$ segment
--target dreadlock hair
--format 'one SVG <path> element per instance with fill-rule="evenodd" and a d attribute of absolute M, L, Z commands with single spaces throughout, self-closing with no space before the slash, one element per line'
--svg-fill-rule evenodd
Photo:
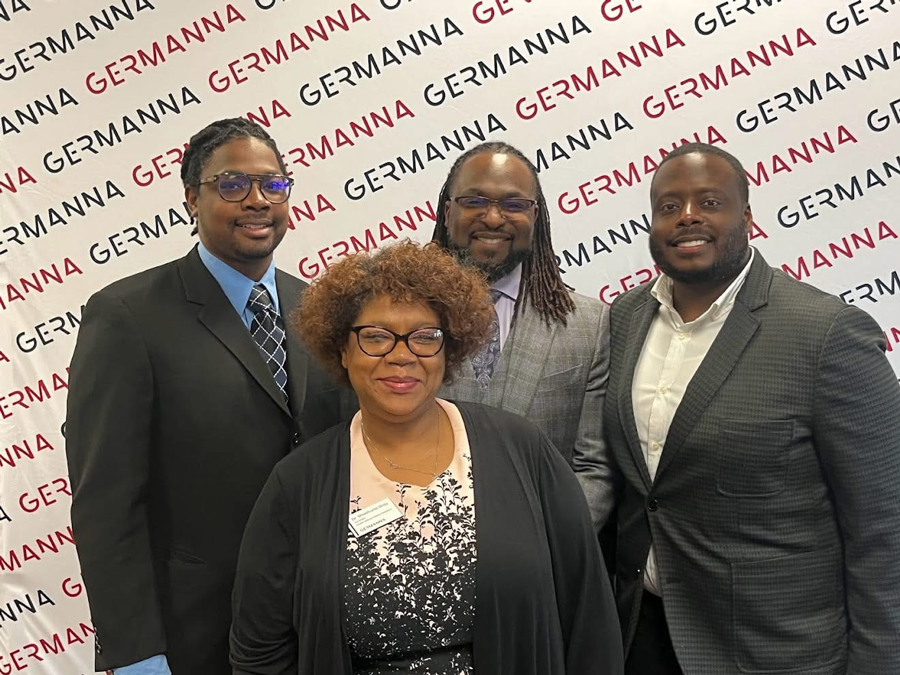
<path fill-rule="evenodd" d="M 670 152 L 662 159 L 657 167 L 656 172 L 671 159 L 694 153 L 714 155 L 727 161 L 734 171 L 739 191 L 739 194 L 745 205 L 749 200 L 749 184 L 746 171 L 740 161 L 730 153 L 716 146 L 699 142 L 692 142 L 680 146 Z"/>
<path fill-rule="evenodd" d="M 280 152 L 271 136 L 259 124 L 240 118 L 227 118 L 214 121 L 192 136 L 182 159 L 180 174 L 184 187 L 198 189 L 202 171 L 211 156 L 218 148 L 232 140 L 240 138 L 255 138 L 265 143 L 273 150 L 282 173 L 286 174 L 287 170 Z M 191 232 L 192 236 L 197 234 L 198 230 L 196 224 Z"/>
<path fill-rule="evenodd" d="M 531 173 L 535 183 L 538 214 L 535 221 L 531 254 L 523 261 L 520 297 L 527 297 L 533 306 L 548 325 L 556 320 L 566 326 L 568 314 L 574 311 L 575 305 L 569 293 L 573 289 L 564 283 L 557 265 L 551 238 L 549 213 L 535 166 L 520 150 L 502 141 L 487 141 L 473 147 L 457 158 L 451 168 L 439 194 L 436 222 L 432 239 L 445 249 L 450 249 L 444 206 L 450 198 L 451 191 L 462 165 L 473 156 L 484 153 L 511 155 L 522 161 Z M 515 317 L 522 310 L 518 300 Z"/>

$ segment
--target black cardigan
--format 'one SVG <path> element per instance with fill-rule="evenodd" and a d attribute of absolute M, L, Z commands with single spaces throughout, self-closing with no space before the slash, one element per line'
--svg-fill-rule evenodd
<path fill-rule="evenodd" d="M 620 675 L 623 671 L 621 636 L 612 594 L 583 495 L 575 476 L 547 438 L 536 427 L 518 416 L 476 404 L 457 403 L 465 424 L 472 455 L 476 521 L 476 598 L 473 641 L 475 671 L 482 675 Z M 242 544 L 234 591 L 231 657 L 235 675 L 351 675 L 352 667 L 342 623 L 349 503 L 349 422 L 345 422 L 312 439 L 276 465 L 250 517 Z"/>

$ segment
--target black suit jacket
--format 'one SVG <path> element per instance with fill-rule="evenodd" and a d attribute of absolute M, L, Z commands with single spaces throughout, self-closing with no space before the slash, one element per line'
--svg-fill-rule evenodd
<path fill-rule="evenodd" d="M 99 670 L 127 665 L 164 652 L 174 675 L 219 675 L 229 672 L 227 639 L 230 621 L 230 596 L 242 532 L 253 505 L 273 466 L 296 446 L 340 420 L 341 390 L 327 379 L 288 329 L 287 364 L 290 403 L 286 404 L 253 339 L 217 282 L 203 264 L 195 248 L 184 258 L 121 280 L 94 294 L 86 305 L 71 366 L 67 421 L 67 454 L 73 489 L 72 523 L 98 641 L 96 664 Z M 282 314 L 287 317 L 299 302 L 304 283 L 278 270 L 276 280 Z"/>

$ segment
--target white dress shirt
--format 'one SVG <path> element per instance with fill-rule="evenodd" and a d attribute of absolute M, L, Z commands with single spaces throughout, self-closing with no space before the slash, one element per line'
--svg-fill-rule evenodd
<path fill-rule="evenodd" d="M 502 349 L 509 334 L 515 311 L 515 306 L 519 293 L 522 271 L 522 267 L 520 263 L 509 274 L 493 283 L 490 287 L 502 293 L 495 303 L 495 309 L 498 315 L 500 334 L 500 344 Z"/>
<path fill-rule="evenodd" d="M 636 366 L 632 388 L 632 400 L 639 440 L 650 478 L 654 481 L 670 425 L 687 387 L 720 331 L 734 305 L 735 299 L 747 276 L 753 259 L 752 247 L 751 257 L 742 271 L 703 314 L 692 321 L 685 323 L 673 306 L 672 279 L 662 274 L 654 285 L 650 293 L 661 303 L 657 314 L 653 319 Z M 654 550 L 651 544 L 645 570 L 644 588 L 657 595 L 662 595 Z"/>

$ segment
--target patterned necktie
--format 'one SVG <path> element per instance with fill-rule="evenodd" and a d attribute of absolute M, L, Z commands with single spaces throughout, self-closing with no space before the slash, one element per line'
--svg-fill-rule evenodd
<path fill-rule="evenodd" d="M 252 289 L 248 302 L 248 307 L 254 315 L 250 328 L 253 339 L 257 344 L 267 365 L 286 401 L 288 400 L 287 389 L 285 334 L 282 318 L 276 313 L 271 297 L 264 285 L 256 284 Z"/>
<path fill-rule="evenodd" d="M 476 378 L 483 392 L 487 390 L 494 370 L 499 360 L 501 352 L 499 318 L 494 305 L 492 321 L 490 328 L 490 340 L 472 357 L 472 363 Z M 504 294 L 496 289 L 491 289 L 491 296 L 495 306 L 498 299 Z"/>

